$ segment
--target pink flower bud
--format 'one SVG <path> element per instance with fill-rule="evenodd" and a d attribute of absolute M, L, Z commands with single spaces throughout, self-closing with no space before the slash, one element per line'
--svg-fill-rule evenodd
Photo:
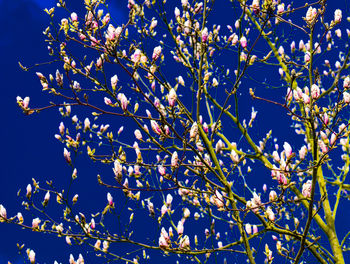
<path fill-rule="evenodd" d="M 118 95 L 118 99 L 120 102 L 122 108 L 125 112 L 127 109 L 128 103 L 129 103 L 126 97 L 123 93 L 119 93 Z"/>
<path fill-rule="evenodd" d="M 166 205 L 163 205 L 161 208 L 161 216 L 163 216 L 167 213 L 168 209 Z"/>
<path fill-rule="evenodd" d="M 166 168 L 164 166 L 160 165 L 158 167 L 158 171 L 162 177 L 163 176 L 166 174 Z"/>
<path fill-rule="evenodd" d="M 342 18 L 342 11 L 340 9 L 336 9 L 334 13 L 334 21 L 336 24 L 341 22 Z"/>
<path fill-rule="evenodd" d="M 169 244 L 167 240 L 161 235 L 159 238 L 159 247 L 163 248 L 161 247 L 165 248 L 169 247 Z"/>
<path fill-rule="evenodd" d="M 205 27 L 202 32 L 201 35 L 201 39 L 203 43 L 206 43 L 208 40 L 208 35 L 209 37 L 208 31 L 209 30 Z"/>
<path fill-rule="evenodd" d="M 111 194 L 109 193 L 107 193 L 107 200 L 109 205 L 112 206 L 113 204 L 113 198 Z"/>
<path fill-rule="evenodd" d="M 84 123 L 84 131 L 90 130 L 90 122 L 88 118 L 85 118 Z"/>
<path fill-rule="evenodd" d="M 183 214 L 185 219 L 189 217 L 190 217 L 190 210 L 187 208 L 185 208 L 183 212 Z"/>
<path fill-rule="evenodd" d="M 245 36 L 242 36 L 240 40 L 239 40 L 242 47 L 242 48 L 246 48 L 247 46 L 247 40 Z"/>
<path fill-rule="evenodd" d="M 336 134 L 334 133 L 332 133 L 330 141 L 330 145 L 332 145 L 336 142 L 337 138 Z"/>
<path fill-rule="evenodd" d="M 64 151 L 63 155 L 64 153 L 64 157 L 66 161 L 66 162 L 70 164 L 71 162 L 70 152 L 65 148 L 64 147 Z"/>
<path fill-rule="evenodd" d="M 152 59 L 155 61 L 160 57 L 162 52 L 162 47 L 160 46 L 158 46 L 154 48 L 152 56 Z"/>
<path fill-rule="evenodd" d="M 350 77 L 348 76 L 344 79 L 343 84 L 343 88 L 346 89 L 350 88 Z"/>
<path fill-rule="evenodd" d="M 115 90 L 118 82 L 118 77 L 119 76 L 115 75 L 111 77 L 111 85 L 114 90 Z"/>
<path fill-rule="evenodd" d="M 28 257 L 31 264 L 34 264 L 35 262 L 35 252 L 32 250 L 30 250 L 28 254 Z"/>
<path fill-rule="evenodd" d="M 44 203 L 48 203 L 48 202 L 50 198 L 50 193 L 48 190 L 47 193 L 45 195 L 44 199 Z"/>
<path fill-rule="evenodd" d="M 305 157 L 308 151 L 306 146 L 303 146 L 299 151 L 299 156 L 301 160 L 305 159 Z"/>
<path fill-rule="evenodd" d="M 350 102 L 350 94 L 347 92 L 345 92 L 344 91 L 343 96 L 344 103 L 349 104 Z"/>
<path fill-rule="evenodd" d="M 271 192 L 270 190 L 269 197 L 269 201 L 273 201 L 277 200 L 277 194 L 273 189 Z"/>
<path fill-rule="evenodd" d="M 190 138 L 192 139 L 196 137 L 198 133 L 198 126 L 196 122 L 195 121 L 192 125 L 190 132 Z"/>
<path fill-rule="evenodd" d="M 30 199 L 32 192 L 32 188 L 30 184 L 28 184 L 26 188 L 26 196 L 29 200 Z"/>
<path fill-rule="evenodd" d="M 72 13 L 71 14 L 71 19 L 74 23 L 75 22 L 78 20 L 78 17 L 76 13 L 74 12 Z"/>
<path fill-rule="evenodd" d="M 180 16 L 180 12 L 179 8 L 175 7 L 174 13 L 176 18 Z"/>
<path fill-rule="evenodd" d="M 178 163 L 178 155 L 176 151 L 174 151 L 173 155 L 172 153 L 171 161 L 171 165 L 172 167 L 176 167 Z"/>
<path fill-rule="evenodd" d="M 291 157 L 292 153 L 292 149 L 289 143 L 285 142 L 284 143 L 283 147 L 287 158 L 289 159 Z"/>
<path fill-rule="evenodd" d="M 305 19 L 308 24 L 312 24 L 314 21 L 317 15 L 317 9 L 315 8 L 309 7 L 309 9 L 307 11 Z"/>
<path fill-rule="evenodd" d="M 313 84 L 311 88 L 311 95 L 313 99 L 317 99 L 320 95 L 320 91 L 319 87 L 315 84 Z"/>
<path fill-rule="evenodd" d="M 110 98 L 106 97 L 104 97 L 104 103 L 107 105 L 112 105 L 112 102 Z"/>
<path fill-rule="evenodd" d="M 269 220 L 271 221 L 275 221 L 275 215 L 271 208 L 272 207 L 268 207 L 266 210 L 266 214 Z"/>
<path fill-rule="evenodd" d="M 4 222 L 7 218 L 7 212 L 5 207 L 1 204 L 0 205 L 0 222 Z"/>
<path fill-rule="evenodd" d="M 140 130 L 138 129 L 137 128 L 134 132 L 135 137 L 139 140 L 142 140 L 142 135 Z"/>
<path fill-rule="evenodd" d="M 39 225 L 41 221 L 39 218 L 36 218 L 32 220 L 32 228 L 34 229 L 38 228 Z"/>
<path fill-rule="evenodd" d="M 59 126 L 59 131 L 61 135 L 65 135 L 64 134 L 65 127 L 63 122 L 61 122 Z"/>
<path fill-rule="evenodd" d="M 151 127 L 154 132 L 158 135 L 161 135 L 162 133 L 162 131 L 158 124 L 155 120 L 151 120 L 150 123 L 151 121 Z"/>
<path fill-rule="evenodd" d="M 267 190 L 267 185 L 265 183 L 263 186 L 263 191 L 266 192 Z"/>
<path fill-rule="evenodd" d="M 177 97 L 176 90 L 175 92 L 174 88 L 171 88 L 168 95 L 168 102 L 170 107 L 174 107 Z"/>
<path fill-rule="evenodd" d="M 245 229 L 248 235 L 251 235 L 252 231 L 251 225 L 248 223 L 245 225 Z"/>
<path fill-rule="evenodd" d="M 253 234 L 254 234 L 258 233 L 258 229 L 257 225 L 253 225 Z"/>
<path fill-rule="evenodd" d="M 181 221 L 179 221 L 177 227 L 177 232 L 179 235 L 183 234 L 184 230 L 183 222 Z"/>
<path fill-rule="evenodd" d="M 313 181 L 309 180 L 307 182 L 303 184 L 302 188 L 302 192 L 303 196 L 307 198 L 311 197 L 311 194 L 312 182 Z"/>

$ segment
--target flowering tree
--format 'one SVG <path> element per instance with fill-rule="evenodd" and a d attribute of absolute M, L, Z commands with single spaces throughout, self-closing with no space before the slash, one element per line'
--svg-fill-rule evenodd
<path fill-rule="evenodd" d="M 41 183 L 36 179 L 26 187 L 23 204 L 28 210 L 39 213 L 37 218 L 29 219 L 20 213 L 14 216 L 6 214 L 5 205 L 0 205 L 0 221 L 64 238 L 67 244 L 92 249 L 94 254 L 107 262 L 148 263 L 158 254 L 164 257 L 203 263 L 234 258 L 251 263 L 282 261 L 293 263 L 316 261 L 320 263 L 345 263 L 349 230 L 336 228 L 335 221 L 338 209 L 347 202 L 349 186 L 346 182 L 350 161 L 348 112 L 350 79 L 345 72 L 349 65 L 349 48 L 341 38 L 342 13 L 340 9 L 328 10 L 325 0 L 309 4 L 284 2 L 275 0 L 231 1 L 220 3 L 233 12 L 228 21 L 219 21 L 216 0 L 190 1 L 128 1 L 129 18 L 119 25 L 114 22 L 104 0 L 84 0 L 85 14 L 74 13 L 60 0 L 57 8 L 45 9 L 52 21 L 44 32 L 52 62 L 58 69 L 54 72 L 36 73 L 44 91 L 53 99 L 47 106 L 31 107 L 28 97 L 16 99 L 19 106 L 26 115 L 57 107 L 63 119 L 55 136 L 64 146 L 63 155 L 72 172 L 70 181 L 63 187 L 51 182 Z M 79 201 L 79 196 L 74 192 L 73 183 L 80 180 L 78 159 L 86 154 L 102 172 L 97 177 L 97 183 L 104 188 L 104 198 L 96 210 Z M 272 115 L 287 120 L 273 126 L 256 125 L 259 119 L 267 120 Z M 84 263 L 84 255 L 70 256 L 69 263 Z M 27 249 L 29 261 L 35 263 L 35 251 Z M 56 202 L 49 200 L 54 195 Z M 280 142 L 277 137 L 286 138 Z M 147 228 L 137 228 L 144 224 Z"/>

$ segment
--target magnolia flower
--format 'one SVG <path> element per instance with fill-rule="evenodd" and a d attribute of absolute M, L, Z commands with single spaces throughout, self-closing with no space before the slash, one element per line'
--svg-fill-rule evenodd
<path fill-rule="evenodd" d="M 190 210 L 187 208 L 185 208 L 183 212 L 183 214 L 185 219 L 189 217 L 190 217 Z"/>
<path fill-rule="evenodd" d="M 330 145 L 333 145 L 337 139 L 337 137 L 335 133 L 332 133 L 330 141 Z"/>
<path fill-rule="evenodd" d="M 28 184 L 26 188 L 26 196 L 29 200 L 30 199 L 32 192 L 32 188 L 30 184 Z"/>
<path fill-rule="evenodd" d="M 113 89 L 114 90 L 115 90 L 117 85 L 118 81 L 119 80 L 117 75 L 115 75 L 111 77 L 111 85 Z"/>
<path fill-rule="evenodd" d="M 118 97 L 118 99 L 120 102 L 122 108 L 125 112 L 127 109 L 128 103 L 129 103 L 126 97 L 123 93 L 119 93 L 117 97 Z"/>
<path fill-rule="evenodd" d="M 184 230 L 184 226 L 182 221 L 179 221 L 177 227 L 177 232 L 179 235 L 183 234 Z"/>
<path fill-rule="evenodd" d="M 168 194 L 166 198 L 166 205 L 169 206 L 170 206 L 173 200 L 173 198 L 171 194 Z"/>
<path fill-rule="evenodd" d="M 160 165 L 158 167 L 158 171 L 162 177 L 163 176 L 166 174 L 166 168 L 164 166 Z"/>
<path fill-rule="evenodd" d="M 180 239 L 179 245 L 180 243 L 179 247 L 182 248 L 186 248 L 190 246 L 190 243 L 189 238 L 187 235 L 185 236 Z"/>
<path fill-rule="evenodd" d="M 308 151 L 306 146 L 303 146 L 299 151 L 299 156 L 302 161 L 305 157 Z"/>
<path fill-rule="evenodd" d="M 7 218 L 7 214 L 6 209 L 1 203 L 0 205 L 0 222 L 2 222 L 6 220 Z"/>
<path fill-rule="evenodd" d="M 201 37 L 201 39 L 203 43 L 206 43 L 208 40 L 208 35 L 209 37 L 208 30 L 206 27 L 202 30 Z"/>
<path fill-rule="evenodd" d="M 266 210 L 266 215 L 270 221 L 275 221 L 275 215 L 271 208 L 272 207 L 268 207 Z"/>
<path fill-rule="evenodd" d="M 167 240 L 162 236 L 160 236 L 159 239 L 159 247 L 165 247 L 165 248 L 169 247 L 169 244 Z"/>
<path fill-rule="evenodd" d="M 183 86 L 185 86 L 185 84 L 184 80 L 182 76 L 179 76 L 178 79 L 178 83 Z"/>
<path fill-rule="evenodd" d="M 307 198 L 311 197 L 312 182 L 313 181 L 309 180 L 307 182 L 303 184 L 302 188 L 302 192 L 303 196 Z"/>
<path fill-rule="evenodd" d="M 20 224 L 22 224 L 24 220 L 23 217 L 24 216 L 20 213 L 22 212 L 18 212 L 17 214 L 17 218 Z M 1 208 L 0 210 L 0 215 L 1 213 Z M 1 219 L 0 221 L 1 223 Z M 6 214 L 6 211 L 5 212 Z"/>
<path fill-rule="evenodd" d="M 239 157 L 237 153 L 236 153 L 234 149 L 232 149 L 229 156 L 230 156 L 231 160 L 235 163 L 238 163 L 239 161 Z"/>
<path fill-rule="evenodd" d="M 31 264 L 35 263 L 35 252 L 32 250 L 30 250 L 28 254 L 28 258 L 29 258 Z"/>
<path fill-rule="evenodd" d="M 258 233 L 258 229 L 257 225 L 253 225 L 253 234 L 254 234 Z"/>
<path fill-rule="evenodd" d="M 173 107 L 175 104 L 177 97 L 176 90 L 175 92 L 174 88 L 171 88 L 168 95 L 168 102 L 170 107 Z"/>
<path fill-rule="evenodd" d="M 320 91 L 319 87 L 315 84 L 313 84 L 311 88 L 311 95 L 313 99 L 317 99 L 320 95 Z"/>
<path fill-rule="evenodd" d="M 135 137 L 139 140 L 142 140 L 142 135 L 140 130 L 138 129 L 137 128 L 134 132 Z"/>
<path fill-rule="evenodd" d="M 338 38 L 341 38 L 342 34 L 341 30 L 340 29 L 336 29 L 338 30 L 335 30 L 335 33 Z"/>
<path fill-rule="evenodd" d="M 44 200 L 44 204 L 47 204 L 50 198 L 50 193 L 48 190 L 47 193 L 45 195 Z"/>
<path fill-rule="evenodd" d="M 78 17 L 76 13 L 74 12 L 72 13 L 71 14 L 71 19 L 74 23 L 75 22 L 78 20 Z"/>
<path fill-rule="evenodd" d="M 242 48 L 246 48 L 247 46 L 247 40 L 245 36 L 242 36 L 239 41 L 240 41 L 240 45 L 241 43 Z"/>
<path fill-rule="evenodd" d="M 168 211 L 168 207 L 164 204 L 161 208 L 161 216 L 164 216 L 167 212 Z"/>
<path fill-rule="evenodd" d="M 106 97 L 104 97 L 104 103 L 107 105 L 112 105 L 112 102 L 110 98 Z"/>
<path fill-rule="evenodd" d="M 344 103 L 349 104 L 350 102 L 350 94 L 347 92 L 345 92 L 344 91 L 343 96 Z"/>
<path fill-rule="evenodd" d="M 316 8 L 312 8 L 311 5 L 307 11 L 305 19 L 308 24 L 312 24 L 317 15 L 317 10 Z"/>
<path fill-rule="evenodd" d="M 173 155 L 172 153 L 171 161 L 171 165 L 172 167 L 176 167 L 178 162 L 178 155 L 176 151 L 174 151 Z"/>
<path fill-rule="evenodd" d="M 269 197 L 269 201 L 273 201 L 277 200 L 277 194 L 273 189 L 271 192 L 270 190 Z"/>
<path fill-rule="evenodd" d="M 88 118 L 85 118 L 84 123 L 84 131 L 90 130 L 90 122 Z"/>
<path fill-rule="evenodd" d="M 336 23 L 340 23 L 342 19 L 342 11 L 340 9 L 336 9 L 334 13 L 334 22 Z"/>
<path fill-rule="evenodd" d="M 344 79 L 343 84 L 343 88 L 346 89 L 350 88 L 350 77 L 348 76 Z"/>
<path fill-rule="evenodd" d="M 111 194 L 109 193 L 107 193 L 107 200 L 109 205 L 112 206 L 113 204 L 113 198 Z"/>
<path fill-rule="evenodd" d="M 94 247 L 96 250 L 100 250 L 101 242 L 101 240 L 97 240 L 94 245 Z"/>
<path fill-rule="evenodd" d="M 254 12 L 257 13 L 258 13 L 260 6 L 260 0 L 253 0 L 251 6 Z"/>
<path fill-rule="evenodd" d="M 287 158 L 288 160 L 292 155 L 292 148 L 289 143 L 285 142 L 284 143 L 283 147 Z"/>
<path fill-rule="evenodd" d="M 290 45 L 291 52 L 294 53 L 295 51 L 296 46 L 295 41 L 292 41 L 292 43 Z"/>
<path fill-rule="evenodd" d="M 220 138 L 218 142 L 217 142 L 215 147 L 216 153 L 219 153 L 222 149 L 223 147 L 224 149 L 225 145 L 224 143 Z"/>
<path fill-rule="evenodd" d="M 197 212 L 195 212 L 194 216 L 195 220 L 198 220 L 200 216 L 201 215 Z"/>
<path fill-rule="evenodd" d="M 196 122 L 195 121 L 192 125 L 190 132 L 190 138 L 192 139 L 196 137 L 198 133 L 198 126 Z"/>
<path fill-rule="evenodd" d="M 41 221 L 39 218 L 36 218 L 32 220 L 32 228 L 34 229 L 38 228 L 39 225 Z"/>
<path fill-rule="evenodd" d="M 245 229 L 248 235 L 250 235 L 252 233 L 252 229 L 250 224 L 248 222 L 245 226 Z"/>
<path fill-rule="evenodd" d="M 131 57 L 132 62 L 136 63 L 135 64 L 139 62 L 141 58 L 141 50 L 138 49 L 137 48 Z"/>
<path fill-rule="evenodd" d="M 154 19 L 151 21 L 150 28 L 150 30 L 153 30 L 157 25 L 158 21 Z"/>
<path fill-rule="evenodd" d="M 175 17 L 179 17 L 180 16 L 180 12 L 179 8 L 175 7 L 174 13 L 175 15 Z"/>
<path fill-rule="evenodd" d="M 63 154 L 66 161 L 66 162 L 70 164 L 71 162 L 70 152 L 65 148 L 64 149 L 64 153 Z"/>
<path fill-rule="evenodd" d="M 152 58 L 155 62 L 160 56 L 162 51 L 162 47 L 160 46 L 158 46 L 154 48 L 152 56 Z"/>
<path fill-rule="evenodd" d="M 151 121 L 151 127 L 154 132 L 158 135 L 161 135 L 162 133 L 162 131 L 158 124 L 155 120 L 151 120 L 150 123 Z"/>
<path fill-rule="evenodd" d="M 119 161 L 117 160 L 115 160 L 114 164 L 114 168 L 112 168 L 113 171 L 118 182 L 121 182 L 122 178 L 122 172 L 123 168 Z"/>

